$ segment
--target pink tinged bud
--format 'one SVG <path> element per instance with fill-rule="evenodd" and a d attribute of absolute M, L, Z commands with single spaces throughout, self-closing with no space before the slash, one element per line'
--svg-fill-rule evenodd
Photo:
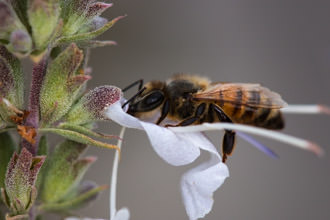
<path fill-rule="evenodd" d="M 32 47 L 32 41 L 28 33 L 22 30 L 17 30 L 13 32 L 12 31 L 10 38 L 10 43 L 8 47 L 14 52 L 26 53 L 30 51 Z"/>
<path fill-rule="evenodd" d="M 84 105 L 91 112 L 92 112 L 96 119 L 105 119 L 104 114 L 103 115 L 105 108 L 118 101 L 119 101 L 122 96 L 122 92 L 120 91 L 122 90 L 117 87 L 113 86 L 101 86 L 94 89 L 87 94 L 84 98 L 86 101 Z"/>
<path fill-rule="evenodd" d="M 107 86 L 101 86 L 94 89 L 90 91 L 81 98 L 71 109 L 65 117 L 64 120 L 66 122 L 73 125 L 81 125 L 92 122 L 100 120 L 106 120 L 108 119 L 104 116 L 104 112 L 107 106 L 109 106 L 114 103 L 121 99 L 122 93 L 120 89 L 114 86 L 105 85 Z"/>
<path fill-rule="evenodd" d="M 7 170 L 5 182 L 5 193 L 9 200 L 10 204 L 15 204 L 9 207 L 13 213 L 18 214 L 26 213 L 33 203 L 36 198 L 35 185 L 36 180 L 40 169 L 45 160 L 44 156 L 33 157 L 31 153 L 24 147 L 19 155 L 15 152 L 12 157 L 9 163 Z"/>
<path fill-rule="evenodd" d="M 90 18 L 101 15 L 104 11 L 113 5 L 114 4 L 109 4 L 101 2 L 98 2 L 91 4 L 88 9 L 86 15 L 86 16 Z"/>

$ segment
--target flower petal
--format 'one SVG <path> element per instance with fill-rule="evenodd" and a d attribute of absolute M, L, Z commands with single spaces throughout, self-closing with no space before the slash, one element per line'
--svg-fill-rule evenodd
<path fill-rule="evenodd" d="M 212 198 L 214 191 L 218 189 L 229 175 L 229 172 L 227 166 L 221 162 L 221 158 L 214 146 L 204 134 L 200 132 L 187 132 L 177 133 L 170 129 L 166 128 L 150 123 L 141 121 L 127 114 L 122 110 L 120 101 L 111 105 L 105 112 L 106 116 L 123 126 L 145 130 L 154 149 L 158 154 L 162 158 L 167 162 L 176 166 L 184 165 L 193 162 L 200 154 L 200 148 L 211 153 L 211 158 L 208 162 L 203 163 L 184 174 L 181 180 L 181 185 L 183 201 L 188 215 L 191 220 L 197 219 L 202 217 L 209 213 L 213 204 L 213 198 Z"/>
<path fill-rule="evenodd" d="M 123 208 L 122 208 L 118 211 L 117 212 L 113 220 L 129 220 L 130 216 L 130 214 L 129 210 L 125 207 Z"/>
<path fill-rule="evenodd" d="M 164 160 L 170 164 L 175 166 L 179 166 L 191 163 L 200 155 L 200 151 L 198 145 L 202 144 L 200 140 L 202 135 L 198 132 L 186 133 L 180 133 L 179 135 L 168 129 L 151 123 L 139 121 L 138 119 L 124 112 L 121 107 L 121 103 L 119 102 L 113 104 L 107 109 L 105 114 L 111 119 L 116 122 L 123 126 L 138 129 L 145 130 L 154 149 L 159 156 Z"/>
<path fill-rule="evenodd" d="M 181 180 L 181 186 L 183 201 L 184 202 L 187 214 L 190 220 L 194 220 L 203 217 L 211 211 L 214 202 L 213 198 L 213 194 L 223 183 L 225 179 L 229 176 L 229 172 L 227 166 L 220 161 L 216 155 L 212 155 L 210 161 L 204 163 L 198 166 L 184 174 Z"/>

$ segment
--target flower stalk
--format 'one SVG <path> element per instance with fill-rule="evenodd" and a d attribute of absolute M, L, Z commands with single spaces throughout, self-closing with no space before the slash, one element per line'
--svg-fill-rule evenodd
<path fill-rule="evenodd" d="M 113 163 L 113 167 L 111 175 L 111 181 L 110 187 L 111 185 L 110 192 L 110 220 L 115 220 L 116 212 L 117 214 L 116 203 L 116 198 L 117 186 L 118 168 L 120 159 L 120 155 L 118 151 L 115 154 L 114 160 Z M 122 140 L 124 136 L 125 131 L 125 127 L 122 127 L 119 136 L 120 140 L 119 138 L 117 145 L 120 150 L 122 145 Z"/>
<path fill-rule="evenodd" d="M 117 44 L 113 41 L 102 41 L 93 39 L 114 25 L 122 16 L 109 20 L 101 17 L 103 12 L 112 6 L 112 4 L 88 0 L 14 0 L 10 1 L 0 0 L 0 162 L 1 214 L 0 219 L 27 219 L 31 220 L 40 219 L 45 213 L 50 212 L 59 214 L 70 213 L 95 200 L 100 192 L 105 190 L 107 186 L 99 186 L 94 183 L 82 181 L 84 175 L 96 158 L 91 156 L 81 157 L 88 145 L 120 150 L 117 146 L 107 141 L 119 137 L 94 131 L 95 122 L 109 120 L 103 116 L 104 108 L 119 100 L 122 95 L 121 90 L 114 86 L 101 86 L 86 93 L 87 81 L 91 79 L 91 69 L 88 65 L 88 57 L 92 48 Z M 60 135 L 64 140 L 61 144 L 57 144 L 53 153 L 48 150 L 50 145 L 47 136 L 51 134 Z M 22 71 L 21 60 L 28 57 L 32 60 L 33 66 L 32 71 Z M 31 78 L 28 100 L 24 100 L 25 94 L 24 83 L 24 77 Z M 11 133 L 19 134 L 19 140 L 11 139 Z M 24 72 L 32 72 L 30 77 L 24 76 Z M 5 209 L 2 203 L 7 204 Z"/>

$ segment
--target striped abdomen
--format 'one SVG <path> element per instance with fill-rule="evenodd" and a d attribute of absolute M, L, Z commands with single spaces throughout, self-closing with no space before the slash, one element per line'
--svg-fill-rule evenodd
<path fill-rule="evenodd" d="M 279 95 L 263 87 L 259 86 L 245 86 L 248 85 L 256 85 L 254 84 L 237 84 L 229 89 L 220 89 L 220 99 L 216 102 L 231 119 L 236 123 L 247 124 L 270 129 L 282 129 L 284 126 L 284 122 L 281 114 L 279 104 L 281 100 Z"/>

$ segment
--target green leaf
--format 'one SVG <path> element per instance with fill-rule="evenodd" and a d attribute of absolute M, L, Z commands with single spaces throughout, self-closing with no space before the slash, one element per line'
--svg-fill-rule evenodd
<path fill-rule="evenodd" d="M 92 39 L 98 36 L 106 31 L 110 28 L 119 20 L 125 17 L 126 16 L 120 16 L 116 18 L 107 23 L 102 27 L 94 31 L 83 33 L 67 36 L 60 37 L 57 41 L 57 44 L 60 44 L 73 42 L 84 41 Z"/>
<path fill-rule="evenodd" d="M 60 13 L 59 0 L 42 0 L 44 1 L 36 0 L 29 0 L 28 15 L 29 20 L 32 30 L 32 34 L 37 51 L 46 48 L 47 44 L 53 35 L 57 25 L 58 25 Z"/>
<path fill-rule="evenodd" d="M 41 136 L 41 137 L 39 141 L 39 145 L 37 155 L 41 156 L 42 155 L 49 155 L 49 148 L 46 135 Z M 48 159 L 47 157 L 43 165 L 40 170 L 37 178 L 36 187 L 38 189 L 40 189 L 42 186 L 43 181 L 45 173 L 47 172 L 47 167 Z"/>
<path fill-rule="evenodd" d="M 77 95 L 81 86 L 90 78 L 84 75 L 79 75 L 77 72 L 80 65 L 83 59 L 83 52 L 74 44 L 72 44 L 59 54 L 53 62 L 49 65 L 41 90 L 40 96 L 40 100 L 41 118 L 43 126 L 50 124 L 58 120 L 69 110 Z"/>
<path fill-rule="evenodd" d="M 105 186 L 93 186 L 91 189 L 83 191 L 79 190 L 74 197 L 70 198 L 67 199 L 61 202 L 45 204 L 40 206 L 40 209 L 44 211 L 57 211 L 70 210 L 80 208 L 87 205 L 90 202 L 96 199 L 96 198 L 100 192 L 108 188 L 108 187 L 104 185 Z"/>
<path fill-rule="evenodd" d="M 115 149 L 119 151 L 121 150 L 115 145 L 110 144 L 95 140 L 85 135 L 75 131 L 65 129 L 53 128 L 41 128 L 43 129 L 39 129 L 39 132 L 45 133 L 46 132 L 57 134 L 70 140 L 75 141 L 79 143 L 95 146 L 103 148 L 114 149 Z"/>
<path fill-rule="evenodd" d="M 47 172 L 45 176 L 44 183 L 41 196 L 43 201 L 46 203 L 55 203 L 64 200 L 69 193 L 77 187 L 83 176 L 89 167 L 97 158 L 91 157 L 87 157 L 80 159 L 81 154 L 84 152 L 87 147 L 87 145 L 79 143 L 72 141 L 67 140 L 57 146 L 48 163 L 48 167 Z"/>
<path fill-rule="evenodd" d="M 97 138 L 110 139 L 119 139 L 119 137 L 114 135 L 109 135 L 97 132 L 95 132 L 90 129 L 83 126 L 73 124 L 65 123 L 61 123 L 58 128 L 60 128 L 68 130 L 75 131 L 82 134 L 93 137 Z"/>

